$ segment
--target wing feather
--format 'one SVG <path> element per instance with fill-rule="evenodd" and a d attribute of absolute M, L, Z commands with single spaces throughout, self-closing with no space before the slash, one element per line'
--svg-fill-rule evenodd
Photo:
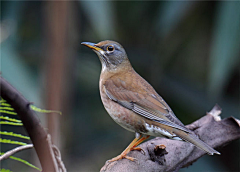
<path fill-rule="evenodd" d="M 149 119 L 165 125 L 173 127 L 189 133 L 189 129 L 186 128 L 175 116 L 172 112 L 168 105 L 167 106 L 163 105 L 166 104 L 162 98 L 156 93 L 157 95 L 152 96 L 152 94 L 149 94 L 147 90 L 137 90 L 141 92 L 139 93 L 129 86 L 128 89 L 124 88 L 126 84 L 124 84 L 122 80 L 118 79 L 115 80 L 111 79 L 112 80 L 107 80 L 104 85 L 105 90 L 108 97 L 122 106 L 130 110 L 131 110 L 137 114 Z M 174 116 L 170 115 L 171 112 Z M 161 98 L 157 98 L 158 95 Z"/>

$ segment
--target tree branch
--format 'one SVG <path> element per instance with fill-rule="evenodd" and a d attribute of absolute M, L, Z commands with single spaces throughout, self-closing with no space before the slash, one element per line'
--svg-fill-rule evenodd
<path fill-rule="evenodd" d="M 31 103 L 28 101 L 13 87 L 4 79 L 0 76 L 1 97 L 7 101 L 14 109 L 19 116 L 23 123 L 23 124 L 29 135 L 36 151 L 42 167 L 42 170 L 48 172 L 54 172 L 58 171 L 58 166 L 55 157 L 51 153 L 52 149 L 52 145 L 48 143 L 48 139 L 47 134 L 33 110 L 31 110 L 29 106 Z"/>
<path fill-rule="evenodd" d="M 186 142 L 181 141 L 177 141 L 163 138 L 155 138 L 140 145 L 140 146 L 145 152 L 145 156 L 141 152 L 133 151 L 129 152 L 129 156 L 136 158 L 138 162 L 133 162 L 129 160 L 125 159 L 109 163 L 108 161 L 102 168 L 100 172 L 123 172 L 121 171 L 133 172 L 137 171 L 140 172 L 144 172 L 148 171 L 155 172 L 166 172 L 177 171 L 181 168 L 187 167 L 196 161 L 201 157 L 207 153 L 197 148 L 191 144 Z M 226 118 L 222 120 L 219 114 L 221 113 L 221 109 L 217 104 L 213 109 L 213 110 L 203 117 L 191 124 L 186 126 L 187 127 L 192 130 L 205 142 L 211 146 L 215 148 L 219 148 L 224 146 L 232 141 L 240 138 L 240 121 L 232 117 Z"/>
<path fill-rule="evenodd" d="M 4 160 L 5 159 L 9 158 L 9 156 L 11 156 L 16 153 L 23 150 L 28 149 L 33 147 L 33 144 L 28 144 L 26 145 L 20 146 L 8 151 L 1 156 L 0 157 L 0 161 Z"/>

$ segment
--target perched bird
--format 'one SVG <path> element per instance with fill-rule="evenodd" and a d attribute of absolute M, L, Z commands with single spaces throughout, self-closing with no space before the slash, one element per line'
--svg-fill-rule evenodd
<path fill-rule="evenodd" d="M 88 42 L 82 42 L 82 44 L 92 49 L 98 56 L 101 62 L 102 67 L 99 84 L 101 99 L 105 108 L 114 121 L 124 128 L 132 132 L 136 132 L 136 137 L 124 151 L 118 156 L 109 161 L 115 161 L 124 158 L 134 161 L 135 159 L 126 155 L 132 150 L 141 150 L 141 148 L 135 146 L 138 145 L 150 136 L 161 137 L 165 137 L 171 139 L 186 141 L 205 151 L 211 155 L 220 153 L 215 150 L 198 138 L 198 136 L 192 131 L 185 127 L 181 121 L 176 117 L 171 109 L 159 94 L 155 91 L 153 87 L 136 72 L 131 65 L 124 48 L 117 42 L 106 40 L 96 44 Z"/>

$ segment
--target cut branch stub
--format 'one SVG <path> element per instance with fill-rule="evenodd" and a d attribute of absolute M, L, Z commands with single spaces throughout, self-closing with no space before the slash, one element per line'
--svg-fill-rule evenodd
<path fill-rule="evenodd" d="M 157 162 L 161 165 L 165 165 L 166 161 L 165 156 L 165 154 L 169 154 L 168 153 L 165 148 L 167 147 L 164 145 L 156 145 L 153 143 L 151 143 L 147 145 L 147 149 L 150 156 L 150 158 L 153 162 Z"/>

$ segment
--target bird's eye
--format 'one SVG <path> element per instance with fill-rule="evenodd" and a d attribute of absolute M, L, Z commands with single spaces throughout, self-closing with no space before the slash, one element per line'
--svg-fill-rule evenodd
<path fill-rule="evenodd" d="M 114 49 L 114 46 L 111 45 L 107 47 L 107 50 L 111 52 L 114 51 L 115 47 Z"/>

